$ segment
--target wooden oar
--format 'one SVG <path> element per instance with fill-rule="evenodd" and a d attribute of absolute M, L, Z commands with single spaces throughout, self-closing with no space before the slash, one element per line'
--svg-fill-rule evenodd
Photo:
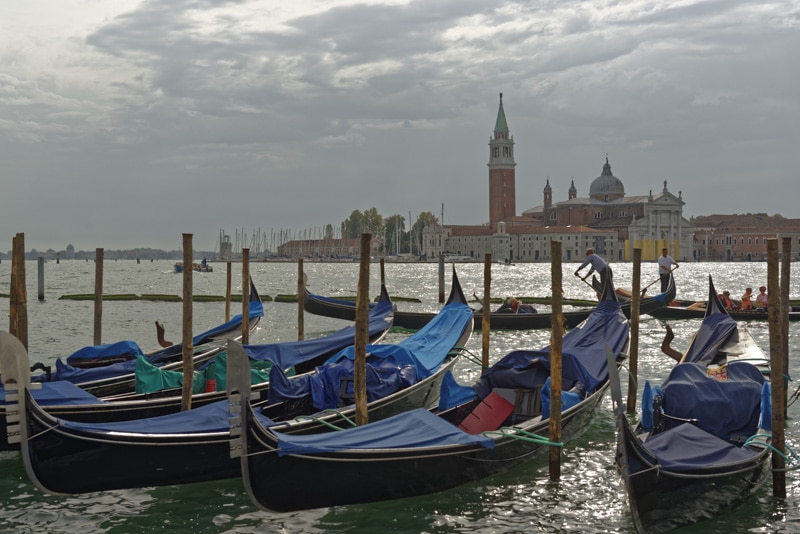
<path fill-rule="evenodd" d="M 645 296 L 644 295 L 649 287 L 660 281 L 660 276 L 659 278 L 655 280 L 643 288 L 641 292 L 641 296 Z M 673 268 L 668 272 L 671 273 L 676 269 L 680 266 L 679 265 Z"/>

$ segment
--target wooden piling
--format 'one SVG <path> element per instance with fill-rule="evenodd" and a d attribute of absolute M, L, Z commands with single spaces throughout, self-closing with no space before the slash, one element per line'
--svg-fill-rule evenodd
<path fill-rule="evenodd" d="M 103 286 L 104 248 L 96 248 L 95 263 L 95 277 L 94 300 L 94 329 L 93 344 L 98 345 L 102 344 L 102 308 Z"/>
<path fill-rule="evenodd" d="M 28 332 L 27 299 L 24 248 L 24 233 L 17 233 L 12 240 L 12 261 L 10 282 L 9 309 L 9 332 L 20 340 L 27 350 L 28 346 Z"/>
<path fill-rule="evenodd" d="M 242 336 L 241 343 L 245 345 L 249 344 L 249 313 L 250 285 L 249 262 L 249 248 L 243 248 L 242 251 Z"/>
<path fill-rule="evenodd" d="M 298 324 L 298 340 L 300 341 L 304 340 L 304 303 L 305 279 L 303 269 L 303 260 L 301 257 L 298 261 L 297 295 L 298 309 L 298 314 L 297 318 Z"/>
<path fill-rule="evenodd" d="M 563 326 L 562 300 L 563 296 L 561 259 L 562 255 L 561 242 L 553 239 L 551 246 L 552 313 L 551 322 L 550 387 L 549 441 L 560 444 L 562 440 L 561 418 L 562 404 L 562 348 Z M 561 454 L 561 447 L 553 445 L 549 447 L 549 474 L 551 482 L 560 480 L 561 468 L 560 460 Z"/>
<path fill-rule="evenodd" d="M 438 272 L 439 292 L 439 303 L 442 304 L 445 302 L 445 283 L 444 260 L 444 255 L 440 253 L 439 258 L 439 268 Z"/>
<path fill-rule="evenodd" d="M 361 236 L 360 251 L 360 263 L 358 285 L 356 301 L 355 341 L 354 384 L 354 391 L 356 411 L 355 416 L 357 426 L 368 424 L 367 394 L 366 385 L 366 347 L 368 339 L 369 311 L 369 278 L 370 256 L 370 244 L 372 235 L 364 232 Z"/>
<path fill-rule="evenodd" d="M 44 287 L 45 287 L 44 264 L 44 257 L 39 255 L 37 264 L 38 270 L 38 300 L 43 303 L 45 299 L 45 292 Z"/>
<path fill-rule="evenodd" d="M 773 486 L 773 495 L 777 498 L 786 498 L 785 461 L 785 410 L 783 404 L 786 397 L 783 378 L 785 371 L 783 363 L 784 359 L 782 352 L 783 344 L 783 320 L 781 316 L 785 314 L 785 308 L 782 291 L 778 283 L 779 276 L 778 269 L 779 265 L 777 238 L 768 238 L 767 243 L 767 252 L 768 270 L 767 283 L 769 298 L 767 309 L 768 313 L 770 349 L 770 362 L 772 417 L 772 447 L 779 453 L 772 452 Z"/>
<path fill-rule="evenodd" d="M 193 246 L 192 242 L 193 234 L 183 233 L 183 268 L 182 272 L 183 292 L 182 348 L 182 366 L 183 378 L 181 404 L 181 410 L 185 411 L 191 409 L 194 370 L 193 361 L 193 346 L 192 333 L 193 311 L 193 273 L 192 260 Z"/>
<path fill-rule="evenodd" d="M 781 299 L 784 309 L 789 310 L 790 308 L 789 300 L 791 257 L 792 253 L 791 248 L 791 244 L 792 238 L 784 236 L 781 240 L 781 268 L 780 275 Z M 789 379 L 788 375 L 789 371 L 789 317 L 788 313 L 781 314 L 782 322 L 782 343 L 783 365 L 784 398 L 781 405 L 784 410 L 784 420 L 787 419 Z"/>
<path fill-rule="evenodd" d="M 386 281 L 385 274 L 385 258 L 381 256 L 380 261 L 380 280 L 381 286 L 384 286 Z"/>
<path fill-rule="evenodd" d="M 627 399 L 627 409 L 628 413 L 635 413 L 636 409 L 638 374 L 638 346 L 640 321 L 641 279 L 641 248 L 634 248 L 633 255 L 633 263 L 632 284 L 630 328 L 631 334 L 629 350 L 629 360 L 628 364 L 629 370 L 628 390 Z"/>
<path fill-rule="evenodd" d="M 225 320 L 226 322 L 230 321 L 231 315 L 231 307 L 232 285 L 232 262 L 227 260 L 226 267 L 226 280 L 225 311 Z"/>
<path fill-rule="evenodd" d="M 491 290 L 491 262 L 492 254 L 486 253 L 484 261 L 484 281 L 483 298 L 482 321 L 482 367 L 484 371 L 489 368 L 490 326 L 491 298 L 490 300 Z"/>

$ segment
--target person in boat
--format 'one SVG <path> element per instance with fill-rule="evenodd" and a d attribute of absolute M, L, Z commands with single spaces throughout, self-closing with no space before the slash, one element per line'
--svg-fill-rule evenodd
<path fill-rule="evenodd" d="M 506 298 L 502 305 L 497 309 L 496 313 L 537 313 L 535 309 L 532 305 L 522 303 L 517 299 L 512 296 Z"/>
<path fill-rule="evenodd" d="M 202 260 L 201 265 L 203 269 L 207 268 L 207 259 L 205 256 Z"/>
<path fill-rule="evenodd" d="M 748 287 L 745 291 L 741 298 L 741 310 L 745 311 L 749 311 L 753 309 L 753 306 L 751 298 L 752 296 L 752 288 Z"/>
<path fill-rule="evenodd" d="M 730 297 L 730 292 L 726 289 L 722 294 L 718 295 L 724 307 L 729 310 L 738 309 L 738 307 L 734 301 Z"/>
<path fill-rule="evenodd" d="M 574 275 L 579 277 L 584 281 L 595 271 L 600 275 L 602 287 L 605 287 L 606 280 L 611 279 L 612 275 L 611 269 L 607 262 L 594 252 L 594 248 L 587 248 L 585 253 L 586 258 L 574 273 Z M 582 277 L 580 275 L 580 271 L 589 264 L 590 268 L 586 275 Z"/>
<path fill-rule="evenodd" d="M 760 310 L 765 311 L 767 310 L 768 297 L 765 286 L 759 286 L 759 295 L 756 296 L 755 303 L 755 307 Z"/>
<path fill-rule="evenodd" d="M 673 270 L 672 266 L 674 265 L 674 268 L 678 268 L 679 264 L 668 254 L 668 248 L 662 248 L 662 254 L 658 259 L 658 268 L 661 285 L 661 292 L 665 293 L 669 285 L 669 280 L 670 274 Z"/>

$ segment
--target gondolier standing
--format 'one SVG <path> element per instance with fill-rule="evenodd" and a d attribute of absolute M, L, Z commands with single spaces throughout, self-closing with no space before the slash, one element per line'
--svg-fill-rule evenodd
<path fill-rule="evenodd" d="M 673 264 L 677 269 L 679 265 L 672 257 L 668 255 L 668 248 L 662 248 L 662 254 L 658 259 L 658 264 L 661 287 L 661 292 L 664 293 L 669 285 L 669 278 Z"/>
<path fill-rule="evenodd" d="M 589 264 L 591 266 L 587 274 L 581 278 L 585 281 L 595 270 L 600 276 L 602 285 L 605 286 L 606 280 L 612 277 L 611 269 L 607 262 L 594 252 L 593 248 L 588 248 L 586 251 L 586 258 L 582 264 L 578 268 L 575 272 L 574 275 L 580 277 L 580 271 Z"/>

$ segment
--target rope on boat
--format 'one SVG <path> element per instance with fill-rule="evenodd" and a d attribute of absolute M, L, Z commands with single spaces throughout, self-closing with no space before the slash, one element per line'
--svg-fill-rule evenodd
<path fill-rule="evenodd" d="M 481 434 L 487 437 L 495 436 L 508 437 L 523 441 L 545 445 L 563 447 L 563 443 L 549 441 L 548 439 L 536 434 L 513 427 L 502 427 L 495 431 L 486 431 Z"/>
<path fill-rule="evenodd" d="M 787 408 L 800 398 L 800 386 L 798 386 L 798 387 L 795 391 L 791 396 L 787 404 Z M 791 381 L 791 378 L 788 379 Z"/>
<path fill-rule="evenodd" d="M 778 455 L 783 458 L 786 463 L 790 466 L 782 469 L 773 469 L 774 472 L 779 472 L 792 471 L 800 469 L 800 458 L 796 452 L 787 444 L 784 444 L 791 457 L 788 456 L 776 448 L 770 443 L 765 442 L 758 444 L 770 449 L 773 453 Z M 760 434 L 750 437 L 742 446 L 746 446 L 758 438 L 763 438 L 768 439 L 772 437 L 768 434 Z"/>
<path fill-rule="evenodd" d="M 299 416 L 294 419 L 296 421 L 311 421 L 316 422 L 335 430 L 343 430 L 343 428 L 327 421 L 319 417 L 313 416 L 304 416 Z M 327 409 L 320 412 L 326 414 L 334 414 L 340 417 L 352 427 L 357 426 L 356 423 L 341 412 L 333 409 Z"/>
<path fill-rule="evenodd" d="M 462 357 L 475 364 L 482 367 L 482 359 L 477 356 L 476 354 L 465 348 L 457 348 Z M 451 354 L 456 352 L 455 350 L 450 352 Z"/>

